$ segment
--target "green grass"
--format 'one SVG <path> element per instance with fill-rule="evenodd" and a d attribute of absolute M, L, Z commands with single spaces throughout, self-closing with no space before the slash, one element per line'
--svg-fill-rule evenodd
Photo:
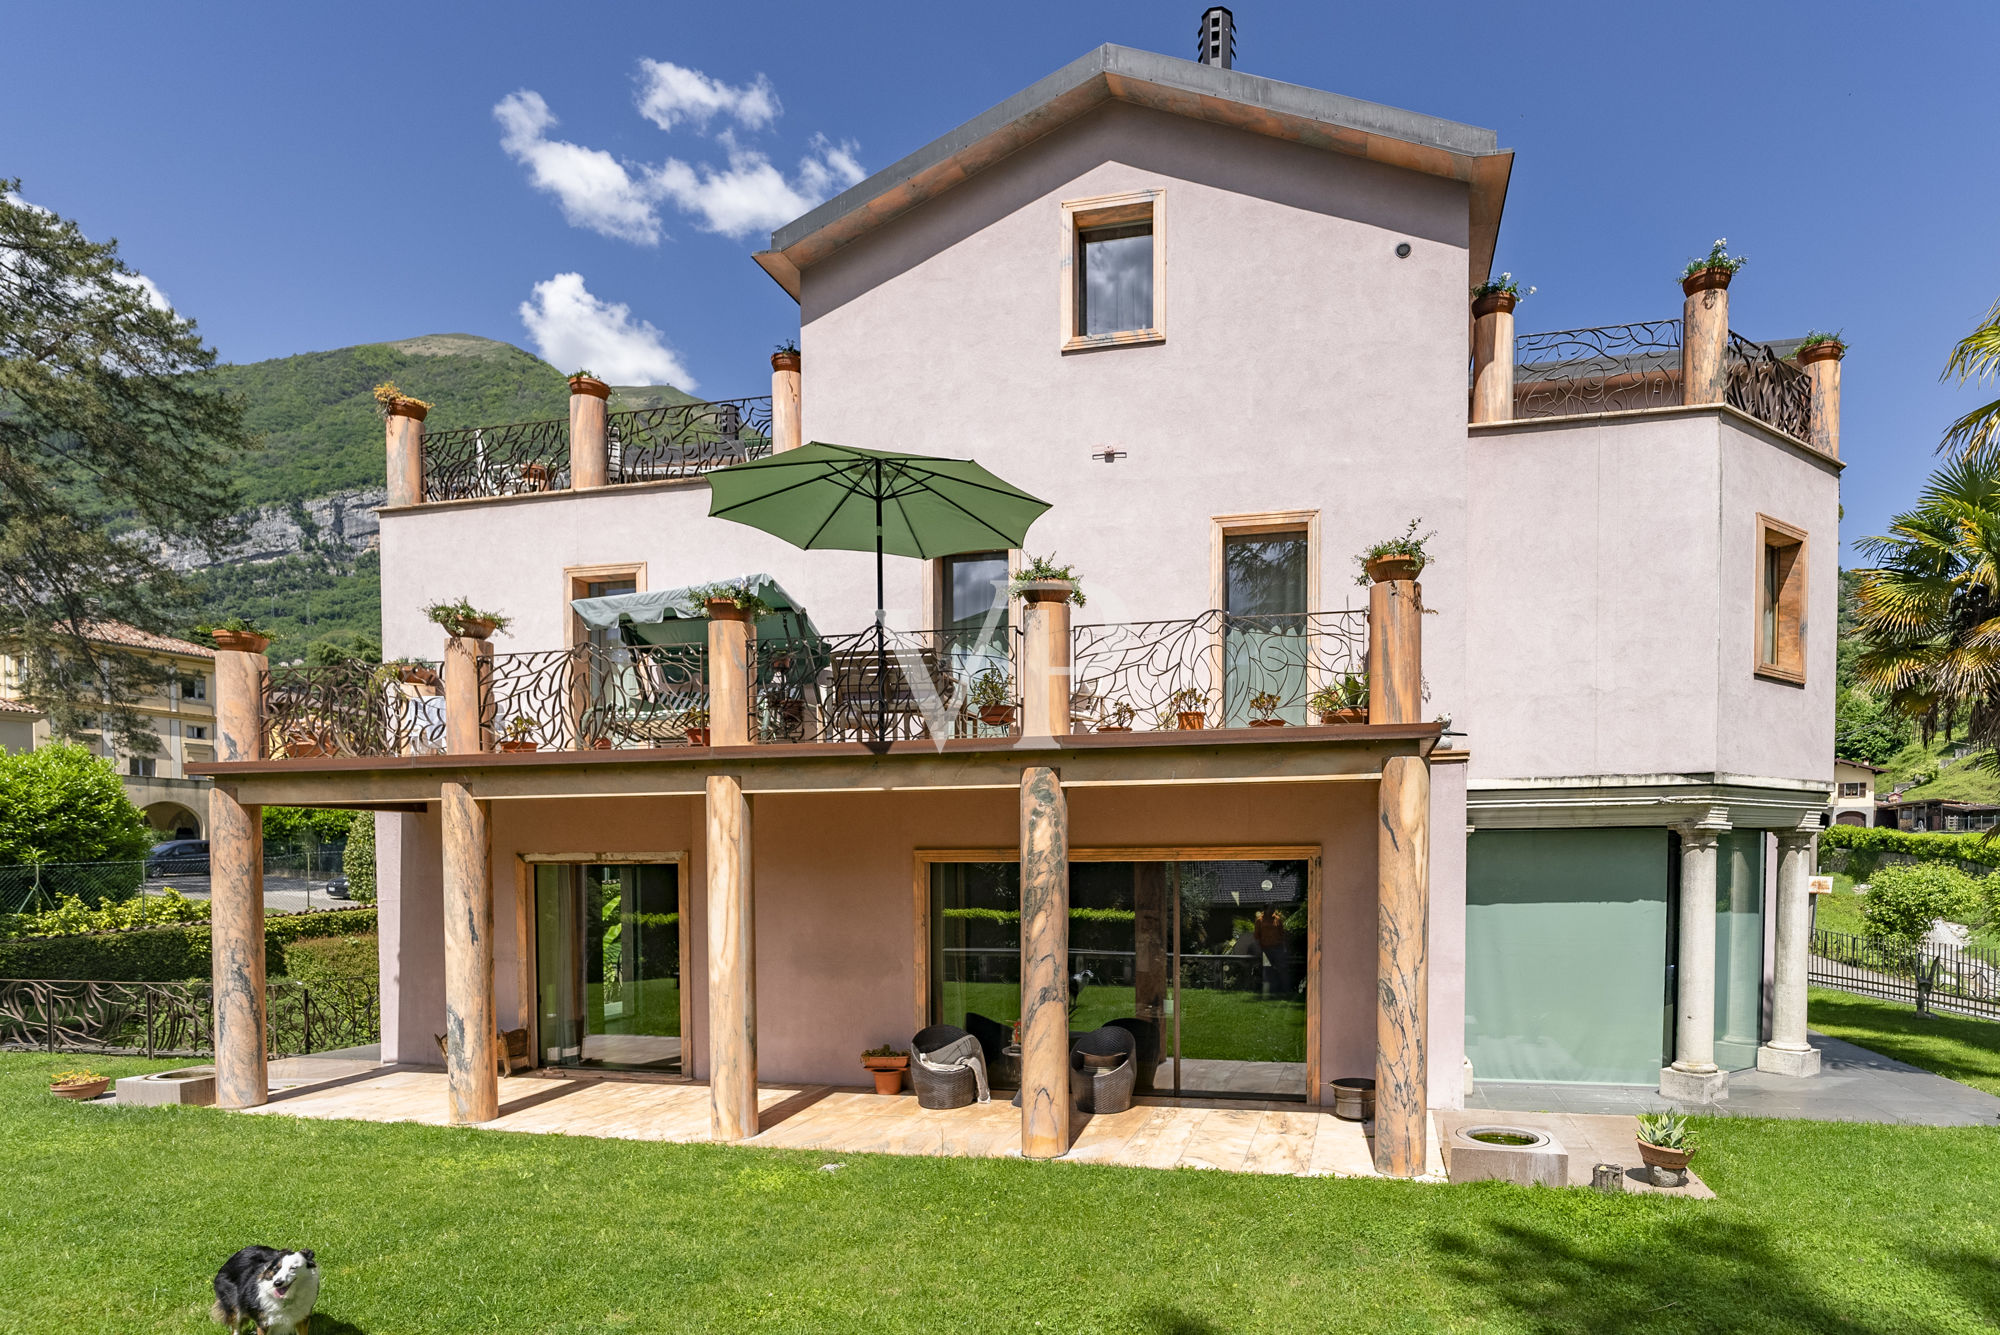
<path fill-rule="evenodd" d="M 1989 1130 L 1730 1120 L 1699 1123 L 1698 1167 L 1722 1198 L 1708 1202 L 1484 1185 L 1458 1187 L 1029 1163 L 785 1152 L 232 1115 L 204 1109 L 124 1109 L 61 1104 L 42 1091 L 48 1074 L 76 1058 L 0 1055 L 0 1331 L 207 1332 L 208 1280 L 223 1257 L 249 1241 L 316 1247 L 325 1280 L 313 1335 L 465 1335 L 469 1332 L 1167 1332 L 1183 1335 L 1233 1331 L 1815 1333 L 1990 1331 L 2000 1306 L 2000 1234 L 1990 1202 L 2000 1171 L 2000 1137 Z M 106 1073 L 137 1071 L 147 1062 L 93 1062 Z"/>
<path fill-rule="evenodd" d="M 1842 873 L 1833 875 L 1835 886 L 1833 894 L 1814 897 L 1814 925 L 1817 930 L 1856 935 L 1864 935 L 1865 923 L 1861 908 L 1864 897 L 1854 893 L 1854 877 Z"/>
<path fill-rule="evenodd" d="M 1809 1023 L 1813 1029 L 2000 1096 L 2000 1023 L 1945 1014 L 1921 1016 L 1911 1006 L 1814 987 L 1809 994 Z"/>

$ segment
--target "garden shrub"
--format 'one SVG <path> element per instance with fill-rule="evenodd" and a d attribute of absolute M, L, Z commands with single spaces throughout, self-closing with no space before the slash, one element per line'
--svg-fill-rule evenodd
<path fill-rule="evenodd" d="M 374 812 L 358 811 L 352 814 L 342 858 L 343 872 L 347 878 L 349 898 L 358 902 L 371 903 L 377 898 L 375 824 Z"/>
<path fill-rule="evenodd" d="M 373 981 L 378 977 L 378 936 L 374 931 L 350 935 L 296 940 L 285 946 L 283 953 L 284 976 L 301 983 L 312 984 L 335 979 L 363 978 Z"/>
<path fill-rule="evenodd" d="M 1876 872 L 1861 906 L 1867 935 L 1907 946 L 1920 941 L 1937 919 L 1962 920 L 1979 914 L 1982 896 L 1978 883 L 1957 868 L 1938 862 L 1883 867 Z"/>
<path fill-rule="evenodd" d="M 1822 862 L 1829 861 L 1826 854 L 1844 851 L 1847 859 L 1841 869 L 1859 881 L 1867 881 L 1882 862 L 1883 854 L 1900 854 L 1922 861 L 1966 864 L 1959 868 L 1977 877 L 2000 867 L 2000 840 L 1989 841 L 1982 834 L 1910 833 L 1889 829 L 1836 825 L 1822 832 L 1819 841 Z"/>
<path fill-rule="evenodd" d="M 87 979 L 118 981 L 174 981 L 208 977 L 211 972 L 209 925 L 201 923 L 130 931 L 0 941 L 0 978 Z M 266 922 L 266 969 L 271 977 L 286 974 L 287 948 L 295 942 L 370 933 L 376 931 L 376 913 L 371 907 L 273 917 Z"/>

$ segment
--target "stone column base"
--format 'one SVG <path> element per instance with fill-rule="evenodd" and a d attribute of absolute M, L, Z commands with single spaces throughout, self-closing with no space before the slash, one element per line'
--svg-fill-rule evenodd
<path fill-rule="evenodd" d="M 1664 1097 L 1677 1102 L 1709 1103 L 1727 1100 L 1727 1073 L 1720 1070 L 1705 1072 L 1689 1072 L 1670 1066 L 1661 1069 L 1658 1092 Z"/>
<path fill-rule="evenodd" d="M 1804 1051 L 1765 1045 L 1757 1049 L 1757 1071 L 1789 1077 L 1802 1078 L 1817 1076 L 1821 1070 L 1821 1052 L 1817 1049 L 1808 1047 Z"/>

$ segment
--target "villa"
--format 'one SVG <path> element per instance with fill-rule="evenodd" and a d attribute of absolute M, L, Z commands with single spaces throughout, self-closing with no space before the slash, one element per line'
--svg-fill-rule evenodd
<path fill-rule="evenodd" d="M 1491 131 L 1255 76 L 1211 40 L 1197 62 L 1102 46 L 783 227 L 754 259 L 799 305 L 797 349 L 774 356 L 770 396 L 614 412 L 598 382 L 574 379 L 569 420 L 425 432 L 421 404 L 390 409 L 382 544 L 384 665 L 272 668 L 254 638 L 226 637 L 216 656 L 220 740 L 211 820 L 220 1103 L 265 1102 L 257 809 L 270 803 L 376 810 L 384 1061 L 446 1065 L 452 1121 L 496 1116 L 496 1034 L 525 1030 L 527 1063 L 705 1086 L 713 1140 L 759 1134 L 759 1082 L 859 1085 L 861 1053 L 943 1023 L 981 1035 L 996 1088 L 1020 1090 L 1020 1152 L 1055 1158 L 1072 1145 L 1071 1033 L 1118 1021 L 1137 1036 L 1142 1092 L 1323 1107 L 1349 1079 L 1375 1081 L 1374 1166 L 1389 1176 L 1424 1172 L 1428 1112 L 1461 1107 L 1474 1080 L 1647 1084 L 1686 1099 L 1726 1098 L 1729 1071 L 1816 1072 L 1806 1035 L 1807 875 L 1832 790 L 1840 346 L 1747 340 L 1730 328 L 1729 270 L 1699 270 L 1630 325 L 1518 336 L 1513 291 L 1489 291 L 1514 158 Z M 711 474 L 813 443 L 969 459 L 1051 506 L 1020 545 L 887 560 L 882 641 L 872 552 L 811 550 L 711 513 Z M 512 620 L 499 641 L 463 622 L 448 636 L 423 609 L 459 599 Z M 1413 525 L 1430 559 L 1362 570 L 1356 555 Z M 1071 567 L 1087 603 L 1052 581 L 1009 582 L 1035 556 Z M 765 608 L 705 602 L 703 586 L 748 578 Z"/>

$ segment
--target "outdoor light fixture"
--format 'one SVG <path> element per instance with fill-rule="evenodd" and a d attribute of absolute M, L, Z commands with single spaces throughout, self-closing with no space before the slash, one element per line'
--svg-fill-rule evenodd
<path fill-rule="evenodd" d="M 1395 253 L 1398 258 L 1408 258 L 1412 252 L 1412 247 L 1408 242 L 1398 243 L 1395 249 Z"/>
<path fill-rule="evenodd" d="M 1111 464 L 1127 456 L 1127 451 L 1117 450 L 1107 446 L 1101 451 L 1093 453 L 1091 457 L 1107 464 Z"/>

